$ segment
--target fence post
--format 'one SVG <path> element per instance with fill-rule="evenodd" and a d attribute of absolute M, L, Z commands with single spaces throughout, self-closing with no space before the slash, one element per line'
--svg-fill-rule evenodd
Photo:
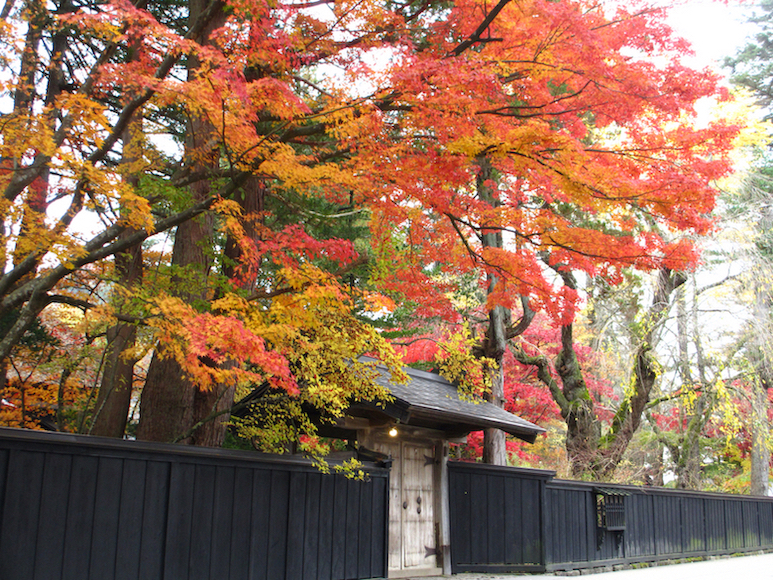
<path fill-rule="evenodd" d="M 548 563 L 547 560 L 547 538 L 550 532 L 550 519 L 547 512 L 547 485 L 548 481 L 552 480 L 552 476 L 548 479 L 539 479 L 540 501 L 539 518 L 540 540 L 540 565 L 546 567 Z"/>
<path fill-rule="evenodd" d="M 728 525 L 727 502 L 722 501 L 723 513 L 723 520 L 724 524 L 723 528 L 724 532 L 724 545 L 723 550 L 727 550 L 729 545 L 728 530 Z"/>

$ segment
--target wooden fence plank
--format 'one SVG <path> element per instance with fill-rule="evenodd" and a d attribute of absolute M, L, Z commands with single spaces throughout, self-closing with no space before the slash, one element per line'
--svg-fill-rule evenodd
<path fill-rule="evenodd" d="M 321 480 L 324 476 L 319 473 L 307 475 L 305 501 L 306 525 L 303 532 L 302 565 L 302 572 L 305 577 L 317 578 L 319 567 L 319 542 L 318 531 L 320 527 Z"/>
<path fill-rule="evenodd" d="M 121 499 L 119 515 L 118 536 L 116 559 L 116 579 L 121 580 L 141 580 L 139 573 L 139 564 L 141 548 L 142 518 L 144 507 L 146 466 L 148 461 L 127 459 L 124 464 L 121 487 Z"/>
<path fill-rule="evenodd" d="M 169 484 L 170 496 L 168 511 L 166 538 L 166 544 L 168 556 L 165 560 L 164 578 L 174 578 L 180 580 L 188 580 L 189 576 L 192 529 L 194 525 L 193 515 L 196 475 L 195 465 L 188 463 L 172 465 Z"/>
<path fill-rule="evenodd" d="M 307 474 L 298 472 L 290 474 L 288 494 L 288 508 L 285 577 L 289 580 L 303 580 L 303 558 L 299 557 L 303 552 L 305 523 L 305 506 L 306 482 Z"/>
<path fill-rule="evenodd" d="M 35 555 L 34 564 L 34 579 L 61 578 L 63 573 L 63 557 L 66 533 L 67 515 L 71 481 L 70 477 L 72 457 L 67 455 L 51 453 L 45 455 L 40 494 L 40 509 L 38 520 L 46 524 L 38 526 L 37 537 L 35 544 L 38 548 Z"/>
<path fill-rule="evenodd" d="M 272 469 L 271 476 L 271 499 L 269 507 L 269 528 L 270 532 L 267 560 L 267 575 L 268 579 L 279 578 L 285 578 L 287 554 L 289 498 L 289 492 L 291 473 Z"/>
<path fill-rule="evenodd" d="M 94 499 L 96 484 L 95 474 L 98 466 L 98 457 L 84 457 L 74 456 L 72 463 L 69 486 L 69 498 L 67 510 L 65 539 L 63 559 L 63 572 L 60 577 L 64 580 L 82 580 L 88 577 L 88 568 L 90 560 L 91 536 L 93 530 Z"/>
<path fill-rule="evenodd" d="M 370 573 L 372 577 L 386 577 L 387 573 L 387 567 L 388 545 L 387 543 L 388 535 L 384 536 L 384 530 L 386 530 L 388 525 L 388 504 L 381 499 L 388 496 L 389 481 L 388 478 L 378 478 L 372 480 L 373 491 L 371 501 L 371 508 L 372 518 L 370 536 L 372 548 L 371 549 L 371 560 Z"/>
<path fill-rule="evenodd" d="M 345 577 L 346 537 L 346 517 L 347 497 L 346 480 L 336 479 L 334 484 L 332 519 L 333 525 L 331 543 L 331 578 L 337 580 Z"/>
<path fill-rule="evenodd" d="M 335 506 L 334 502 L 336 483 L 336 479 L 332 477 L 323 477 L 320 482 L 319 528 L 318 559 L 318 574 L 317 578 L 321 580 L 331 580 L 333 577 L 332 573 L 333 553 L 333 533 Z M 388 488 L 386 491 L 388 495 Z"/>
<path fill-rule="evenodd" d="M 471 520 L 470 509 L 471 494 L 470 489 L 470 474 L 465 472 L 456 473 L 452 476 L 450 475 L 449 486 L 450 526 L 452 567 L 471 562 L 470 549 L 470 524 Z"/>
<path fill-rule="evenodd" d="M 251 508 L 250 549 L 250 571 L 249 578 L 256 580 L 268 580 L 269 527 L 266 522 L 270 522 L 270 509 L 272 494 L 272 472 L 268 470 L 255 470 L 253 474 L 252 491 L 253 502 Z"/>
<path fill-rule="evenodd" d="M 520 563 L 526 565 L 544 564 L 544 558 L 542 542 L 542 523 L 546 517 L 542 510 L 542 498 L 544 487 L 544 480 L 529 478 L 522 481 L 522 520 L 524 524 L 524 530 L 522 534 L 523 556 Z"/>
<path fill-rule="evenodd" d="M 356 535 L 358 539 L 357 560 L 358 558 L 357 573 L 357 578 L 371 578 L 371 553 L 373 548 L 371 535 L 373 518 L 372 503 L 373 486 L 367 486 L 362 484 L 362 482 L 357 482 L 355 486 L 359 488 L 360 494 L 360 499 L 358 507 L 357 530 Z"/>
<path fill-rule="evenodd" d="M 486 527 L 487 549 L 487 562 L 505 564 L 504 521 L 504 477 L 493 476 L 488 478 L 487 485 L 487 502 L 486 506 L 488 523 Z"/>
<path fill-rule="evenodd" d="M 345 523 L 347 532 L 344 532 L 345 554 L 345 574 L 344 578 L 358 578 L 358 564 L 359 536 L 356 532 L 358 525 L 361 488 L 356 481 L 346 480 L 344 482 L 347 489 L 346 498 L 346 518 Z M 355 532 L 350 534 L 349 530 Z"/>
<path fill-rule="evenodd" d="M 250 546 L 252 524 L 251 520 L 252 512 L 250 508 L 253 500 L 253 470 L 242 467 L 235 468 L 234 480 L 232 514 L 232 527 L 230 531 L 230 561 L 229 565 L 230 575 L 229 580 L 249 580 Z"/>
<path fill-rule="evenodd" d="M 188 576 L 190 580 L 205 580 L 209 578 L 210 570 L 211 548 L 213 532 L 212 526 L 213 520 L 216 467 L 208 465 L 196 465 L 195 469 L 194 492 L 194 499 L 192 507 L 192 521 L 189 560 L 189 567 Z"/>
<path fill-rule="evenodd" d="M 40 498 L 45 457 L 44 453 L 28 453 L 12 450 L 8 462 L 7 483 L 3 505 L 3 526 L 0 532 L 0 550 L 3 560 L 0 570 L 0 577 L 4 580 L 14 580 L 33 577 L 37 546 L 36 541 L 39 522 Z"/>
<path fill-rule="evenodd" d="M 96 479 L 95 508 L 93 523 L 94 532 L 91 539 L 91 558 L 88 578 L 95 580 L 114 577 L 115 572 L 119 516 L 120 510 L 121 486 L 124 462 L 121 458 L 109 457 L 100 457 L 98 471 Z"/>
<path fill-rule="evenodd" d="M 212 535 L 210 553 L 211 553 L 209 574 L 209 578 L 232 578 L 230 567 L 231 559 L 231 550 L 234 504 L 234 490 L 235 468 L 222 466 L 217 469 L 215 479 L 213 511 L 212 516 Z"/>
<path fill-rule="evenodd" d="M 169 462 L 151 461 L 147 464 L 146 474 L 145 495 L 143 507 L 143 514 L 140 551 L 140 564 L 139 573 L 141 579 L 161 578 L 163 573 L 167 509 L 170 466 Z"/>
<path fill-rule="evenodd" d="M 524 561 L 523 547 L 523 528 L 525 523 L 522 516 L 524 499 L 522 495 L 521 480 L 513 478 L 503 478 L 503 490 L 504 498 L 503 507 L 505 546 L 504 561 L 508 564 L 516 564 Z"/>
<path fill-rule="evenodd" d="M 487 562 L 487 548 L 484 540 L 487 536 L 487 527 L 488 527 L 486 506 L 488 501 L 488 489 L 486 483 L 487 475 L 475 475 L 471 476 L 470 483 L 470 510 L 469 514 L 470 524 L 469 530 L 470 550 L 470 558 L 469 562 L 472 564 L 482 564 Z"/>

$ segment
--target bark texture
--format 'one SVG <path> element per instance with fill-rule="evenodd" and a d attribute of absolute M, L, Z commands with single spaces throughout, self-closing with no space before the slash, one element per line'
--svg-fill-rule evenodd
<path fill-rule="evenodd" d="M 183 372 L 179 364 L 170 357 L 164 357 L 164 353 L 156 351 L 151 362 L 141 400 L 141 416 L 137 435 L 138 439 L 168 442 L 178 442 L 208 446 L 220 446 L 225 433 L 222 422 L 190 432 L 194 425 L 211 423 L 203 420 L 215 411 L 226 396 L 225 389 L 214 389 L 210 392 L 201 391 Z M 177 296 L 192 304 L 207 298 L 207 279 L 212 266 L 213 218 L 207 213 L 178 225 L 173 246 L 172 267 L 179 274 L 174 277 L 171 285 Z M 189 167 L 193 175 L 205 175 L 218 167 L 220 153 L 214 128 L 205 118 L 193 118 L 189 123 L 186 147 Z M 211 193 L 210 182 L 206 177 L 190 185 L 194 204 L 208 198 Z M 196 22 L 209 6 L 208 0 L 191 0 L 189 22 Z M 203 34 L 204 39 L 224 23 L 224 14 L 221 9 L 207 24 Z M 195 57 L 189 60 L 189 76 L 194 76 L 200 64 Z"/>
<path fill-rule="evenodd" d="M 495 306 L 489 313 L 489 321 L 482 355 L 495 361 L 496 367 L 491 376 L 491 392 L 487 397 L 490 403 L 504 409 L 504 356 L 507 346 L 506 330 L 510 320 L 509 311 L 501 306 Z M 482 462 L 497 465 L 507 465 L 506 433 L 497 429 L 485 429 L 484 434 Z M 493 207 L 497 207 L 499 202 L 493 189 L 494 172 L 490 160 L 486 157 L 480 157 L 478 161 L 479 171 L 476 182 L 478 197 Z M 503 248 L 501 229 L 486 229 L 486 224 L 482 224 L 481 239 L 483 248 Z M 489 295 L 495 291 L 499 280 L 494 271 L 488 273 L 488 285 L 487 290 Z"/>

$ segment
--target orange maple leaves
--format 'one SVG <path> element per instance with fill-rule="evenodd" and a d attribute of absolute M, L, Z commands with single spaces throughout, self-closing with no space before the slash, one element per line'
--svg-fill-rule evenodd
<path fill-rule="evenodd" d="M 11 119 L 2 131 L 3 170 L 9 232 L 19 231 L 21 190 L 32 200 L 42 167 L 59 172 L 47 197 L 71 200 L 71 209 L 56 227 L 43 223 L 31 261 L 40 269 L 44 254 L 59 252 L 63 268 L 35 293 L 47 293 L 75 267 L 102 260 L 130 245 L 117 237 L 130 232 L 134 244 L 217 206 L 220 226 L 240 244 L 237 286 L 250 308 L 205 313 L 162 296 L 155 303 L 176 326 L 158 330 L 178 337 L 184 349 L 176 354 L 203 383 L 223 380 L 229 356 L 243 364 L 235 382 L 274 377 L 288 393 L 299 389 L 290 366 L 304 367 L 316 381 L 323 354 L 340 362 L 370 349 L 386 349 L 386 341 L 353 314 L 357 300 L 386 305 L 375 291 L 416 302 L 426 314 L 454 316 L 450 293 L 460 275 L 474 276 L 482 287 L 493 275 L 498 281 L 487 306 L 512 305 L 519 295 L 566 322 L 579 304 L 576 292 L 557 283 L 556 269 L 615 277 L 621 268 L 688 267 L 696 258 L 688 242 L 673 240 L 707 231 L 715 194 L 710 183 L 730 170 L 728 155 L 737 128 L 726 121 L 699 128 L 693 106 L 702 98 L 725 98 L 714 74 L 687 69 L 678 61 L 686 46 L 665 27 L 662 11 L 646 5 L 614 8 L 583 1 L 520 0 L 490 5 L 480 0 L 417 6 L 376 1 L 336 2 L 314 10 L 297 3 L 242 0 L 210 5 L 204 16 L 217 12 L 224 24 L 200 42 L 200 31 L 213 20 L 184 24 L 119 0 L 57 20 L 82 35 L 74 46 L 91 49 L 75 89 L 37 107 L 43 114 Z M 313 233 L 311 202 L 333 208 L 327 223 L 335 223 L 338 210 L 357 211 L 370 227 L 370 240 L 344 240 L 334 233 Z M 260 180 L 272 202 L 251 217 L 228 208 L 250 178 Z M 140 120 L 145 132 L 130 168 L 116 168 L 115 158 L 131 120 Z M 86 244 L 67 232 L 75 213 L 98 215 L 105 228 Z M 368 292 L 339 281 L 351 265 L 370 261 Z M 190 118 L 209 128 L 206 137 L 187 133 L 185 152 L 150 134 L 158 130 L 172 144 Z M 492 164 L 491 199 L 482 199 L 476 186 L 483 158 Z M 4 295 L 3 309 L 21 307 L 33 291 Z M 206 180 L 210 197 L 193 203 L 187 189 Z M 483 235 L 501 233 L 502 247 L 483 244 Z M 136 174 L 154 175 L 150 185 L 125 179 Z M 7 279 L 9 289 L 23 276 L 20 270 Z M 252 235 L 246 236 L 243 221 L 254 220 Z M 190 174 L 201 160 L 207 175 Z M 198 66 L 185 70 L 182 59 L 194 59 Z M 284 203 L 291 193 L 299 207 Z"/>
<path fill-rule="evenodd" d="M 430 48 L 404 57 L 390 69 L 395 113 L 390 121 L 397 143 L 380 140 L 367 150 L 374 168 L 373 183 L 382 196 L 373 198 L 374 224 L 380 239 L 391 245 L 396 236 L 405 245 L 398 257 L 392 248 L 388 254 L 414 266 L 393 271 L 392 288 L 401 285 L 414 300 L 436 301 L 445 287 L 416 281 L 429 275 L 420 271 L 423 263 L 450 273 L 474 270 L 495 273 L 502 284 L 492 298 L 507 306 L 513 295 L 529 296 L 535 308 L 545 308 L 555 316 L 571 316 L 577 300 L 561 298 L 547 265 L 580 270 L 592 275 L 611 275 L 625 267 L 655 268 L 666 263 L 688 269 L 696 257 L 685 240 L 672 245 L 671 238 L 707 232 L 715 193 L 711 182 L 731 170 L 727 154 L 739 127 L 722 121 L 700 128 L 693 105 L 702 98 L 726 98 L 713 73 L 687 69 L 678 60 L 686 45 L 672 38 L 659 10 L 643 7 L 609 16 L 602 5 L 534 0 L 507 4 L 480 39 L 458 55 L 453 51 L 462 39 L 471 35 L 485 9 L 479 2 L 456 2 L 445 20 L 428 33 Z M 478 158 L 486 156 L 496 171 L 495 204 L 479 199 L 475 188 Z M 486 231 L 502 232 L 505 242 L 502 248 L 484 248 L 479 240 Z"/>

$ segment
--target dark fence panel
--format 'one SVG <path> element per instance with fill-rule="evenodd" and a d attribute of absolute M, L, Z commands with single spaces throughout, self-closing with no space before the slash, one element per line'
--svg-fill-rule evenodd
<path fill-rule="evenodd" d="M 685 557 L 705 556 L 773 548 L 773 499 L 654 488 L 603 484 L 602 489 L 596 484 L 555 480 L 546 483 L 547 512 L 551 517 L 546 521 L 545 534 L 552 538 L 545 562 L 547 570 L 562 570 L 619 563 L 628 563 Z M 598 530 L 594 502 L 599 489 L 612 493 L 624 494 L 625 529 L 621 531 Z M 585 547 L 591 528 L 597 540 L 586 558 L 576 546 L 579 542 Z M 585 505 L 586 524 L 577 521 L 577 504 Z"/>
<path fill-rule="evenodd" d="M 289 459 L 270 459 L 250 453 L 108 440 L 78 436 L 0 429 L 0 580 L 55 579 L 94 580 L 204 580 L 208 579 L 325 580 L 386 577 L 388 471 L 370 466 L 368 483 L 321 473 L 305 461 Z"/>
<path fill-rule="evenodd" d="M 449 467 L 450 481 L 451 560 L 454 572 L 562 570 L 686 557 L 697 557 L 773 548 L 773 498 L 765 498 L 653 488 L 552 480 L 553 472 L 487 466 L 467 463 L 450 463 Z M 596 504 L 598 493 L 623 498 L 625 517 L 623 529 L 606 529 L 598 527 Z M 519 490 L 502 494 L 502 489 Z M 527 552 L 525 546 L 539 546 Z"/>
<path fill-rule="evenodd" d="M 529 571 L 536 572 L 544 570 L 544 549 L 541 533 L 544 487 L 552 472 L 533 470 L 522 470 L 474 464 L 451 462 L 449 466 L 449 493 L 451 536 L 451 556 L 453 572 L 502 571 Z"/>

